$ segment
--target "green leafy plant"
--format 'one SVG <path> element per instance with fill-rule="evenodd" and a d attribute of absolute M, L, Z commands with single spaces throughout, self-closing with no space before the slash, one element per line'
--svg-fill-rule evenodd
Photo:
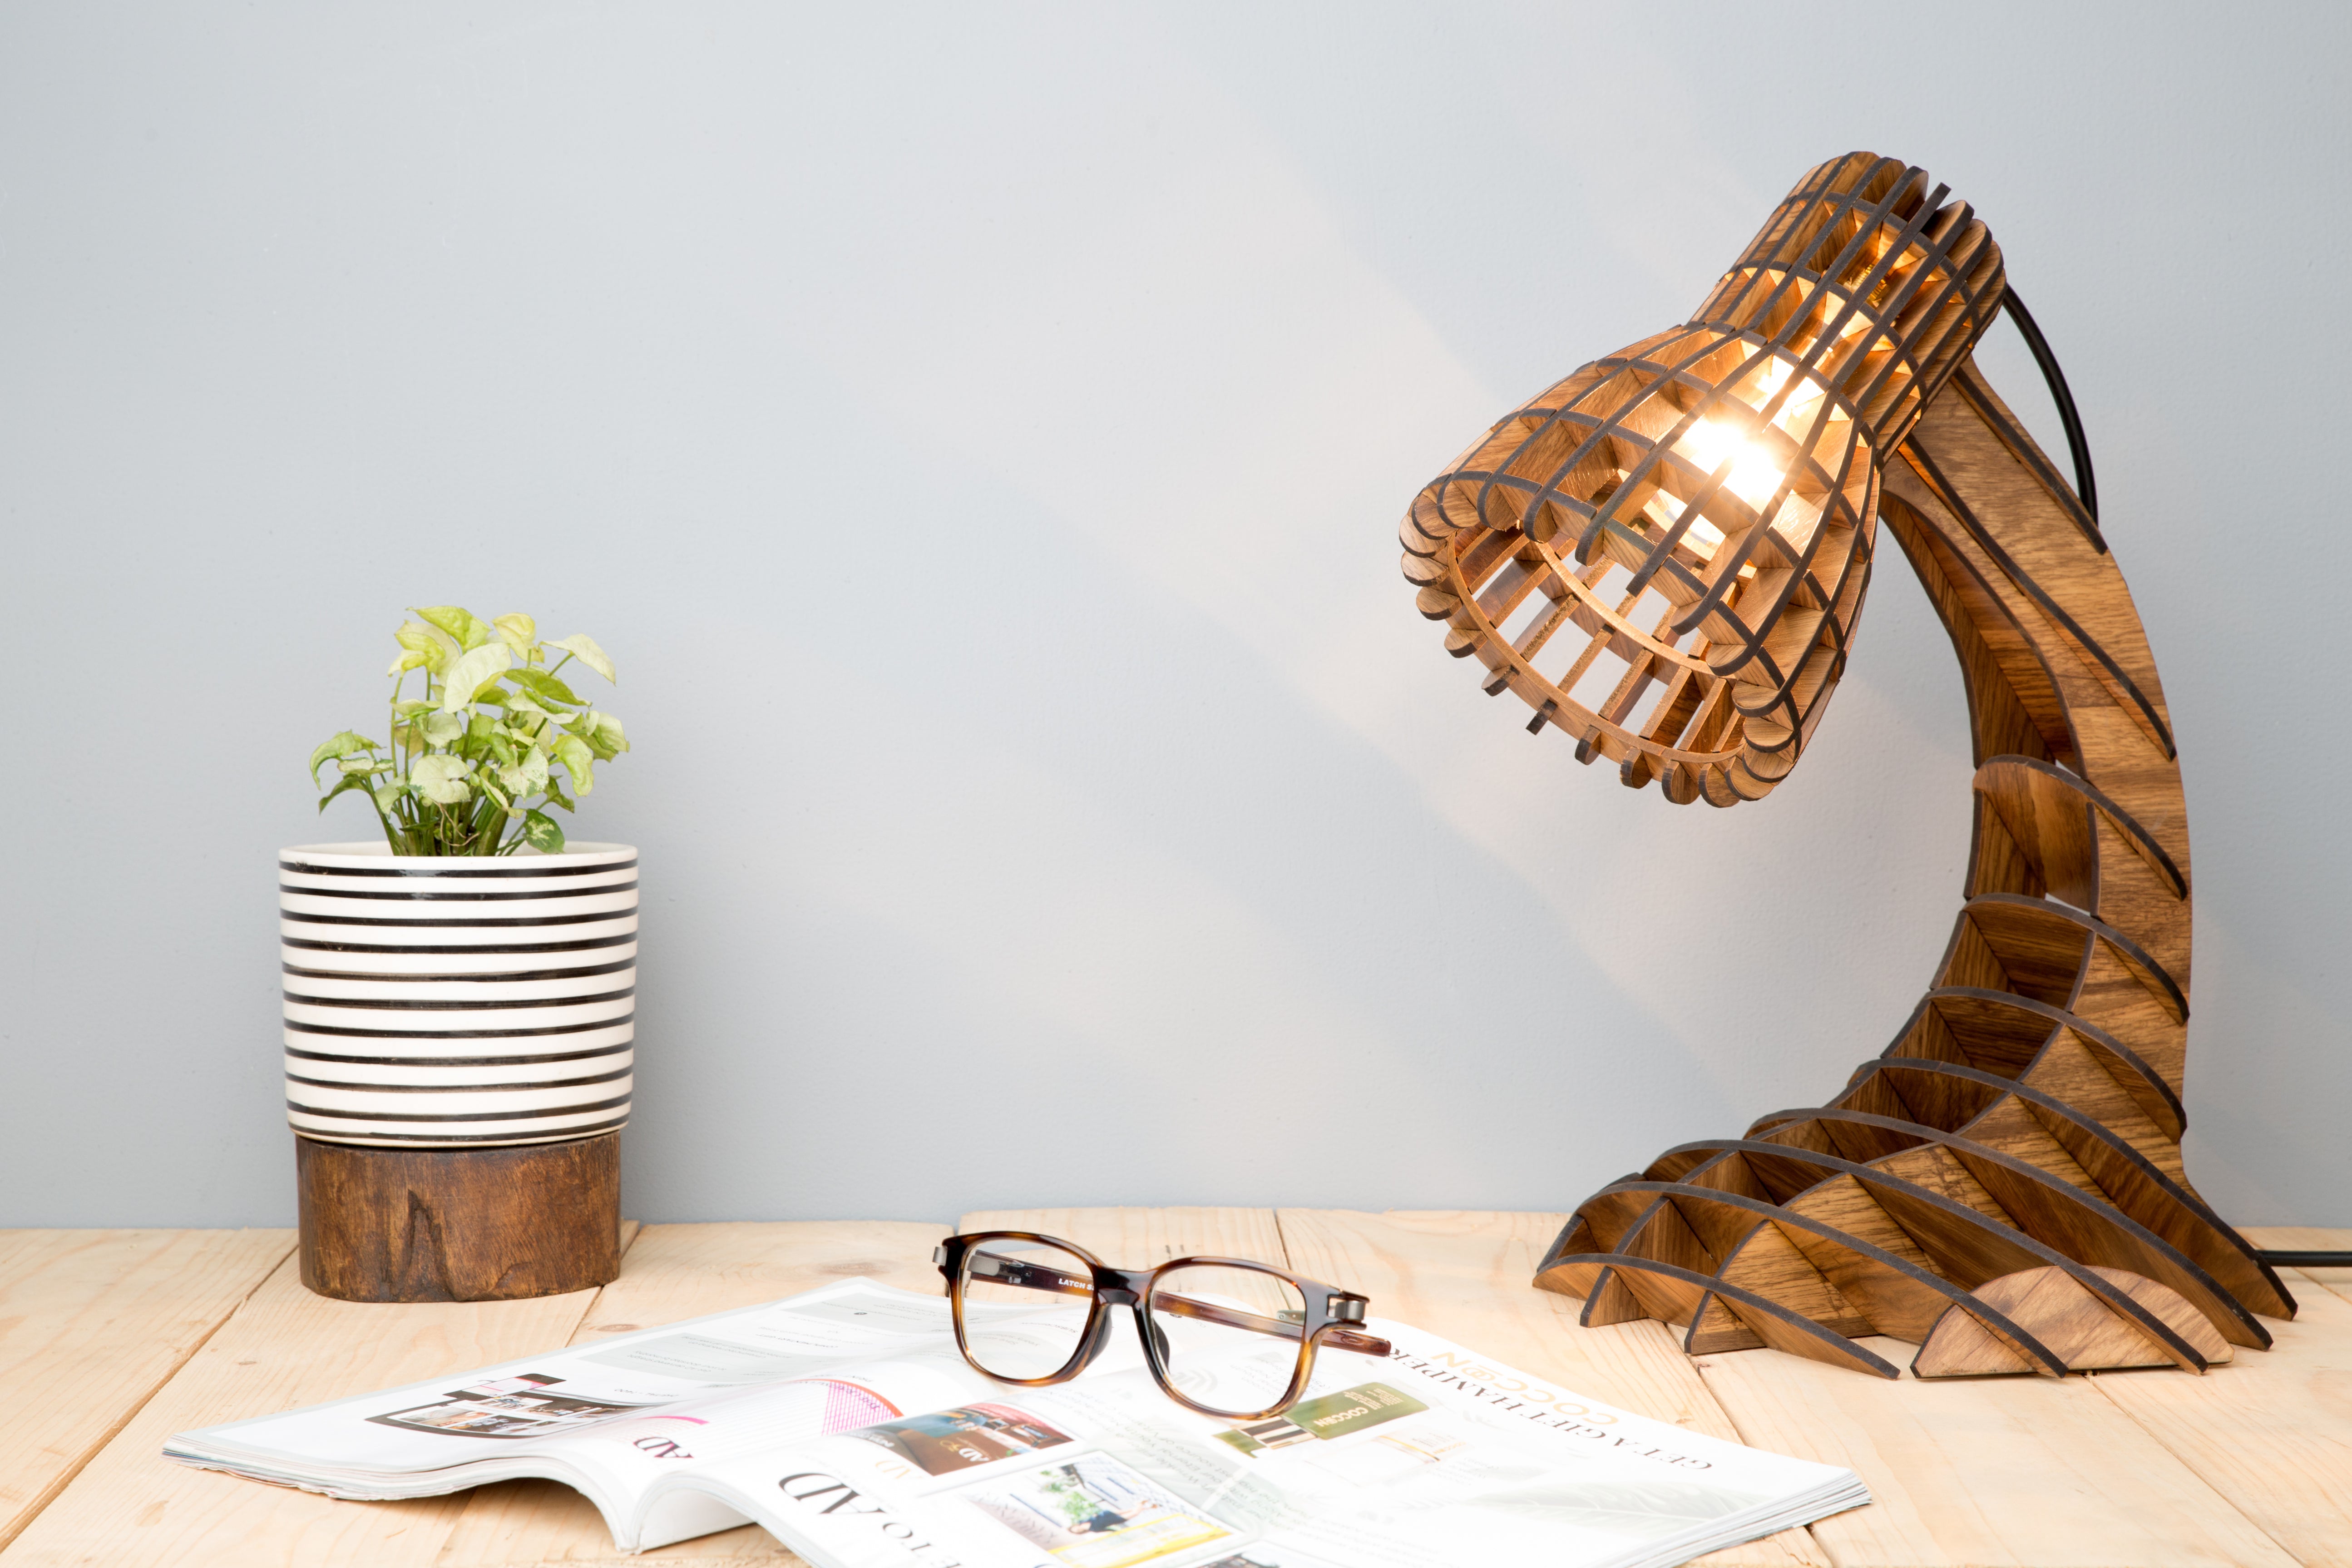
<path fill-rule="evenodd" d="M 348 730 L 320 743 L 310 759 L 314 785 L 326 763 L 334 762 L 341 777 L 320 798 L 320 809 L 348 792 L 372 803 L 394 853 L 422 856 L 506 855 L 526 845 L 549 854 L 562 850 L 565 834 L 542 805 L 568 811 L 593 788 L 593 765 L 630 749 L 620 721 L 577 696 L 559 673 L 573 663 L 614 684 L 613 661 L 584 634 L 541 642 L 531 616 L 504 614 L 487 623 L 459 606 L 420 608 L 394 636 L 403 650 L 386 672 L 394 680 L 388 745 Z M 425 675 L 422 699 L 404 695 L 406 679 L 420 668 Z M 570 795 L 558 784 L 557 768 L 571 782 Z"/>

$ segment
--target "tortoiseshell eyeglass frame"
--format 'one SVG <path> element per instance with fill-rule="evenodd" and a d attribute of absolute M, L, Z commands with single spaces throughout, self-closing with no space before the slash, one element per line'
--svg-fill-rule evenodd
<path fill-rule="evenodd" d="M 1391 1353 L 1389 1341 L 1360 1331 L 1370 1300 L 1258 1262 L 1217 1257 L 1182 1257 L 1145 1271 L 1114 1268 L 1066 1240 L 1032 1232 L 992 1231 L 949 1237 L 933 1254 L 945 1280 L 958 1346 L 973 1368 L 996 1381 L 1020 1386 L 1046 1386 L 1072 1380 L 1096 1358 L 1108 1342 L 1113 1307 L 1131 1309 L 1149 1369 L 1165 1394 L 1194 1412 L 1221 1419 L 1258 1420 L 1278 1415 L 1298 1401 L 1309 1381 L 1318 1348 L 1326 1347 L 1384 1358 Z M 1089 1299 L 1089 1313 L 1070 1362 L 1047 1375 L 1025 1379 L 1007 1378 L 983 1365 L 973 1354 L 966 1337 L 963 1286 L 969 1262 L 982 1254 L 1000 1265 L 998 1279 L 1048 1293 Z M 1146 1313 L 1155 1310 L 1295 1342 L 1299 1354 L 1281 1400 L 1263 1409 L 1233 1412 L 1200 1404 L 1174 1387 L 1158 1335 L 1151 1331 Z M 1306 1304 L 1299 1322 L 1159 1290 L 1160 1277 L 1189 1267 L 1215 1267 L 1265 1274 L 1289 1283 Z M 1015 1241 L 1053 1247 L 1086 1263 L 1093 1273 L 1091 1279 L 1007 1254 L 983 1254 L 984 1243 Z M 1008 1266 L 1018 1273 L 1009 1279 L 1001 1270 Z"/>

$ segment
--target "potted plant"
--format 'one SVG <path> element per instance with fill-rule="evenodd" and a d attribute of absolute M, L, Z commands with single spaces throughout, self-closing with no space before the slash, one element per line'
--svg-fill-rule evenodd
<path fill-rule="evenodd" d="M 322 1293 L 359 1300 L 490 1300 L 552 1293 L 607 1281 L 617 1268 L 617 1135 L 630 1110 L 637 893 L 634 847 L 569 840 L 549 808 L 568 814 L 594 788 L 594 766 L 629 749 L 622 724 L 574 689 L 583 672 L 614 682 L 611 659 L 584 634 L 543 641 L 527 615 L 482 620 L 460 606 L 419 608 L 399 630 L 385 738 L 343 730 L 318 746 L 310 762 L 314 783 L 332 765 L 320 810 L 348 794 L 373 809 L 383 840 L 305 845 L 279 852 L 288 1115 L 297 1135 L 304 1282 Z"/>

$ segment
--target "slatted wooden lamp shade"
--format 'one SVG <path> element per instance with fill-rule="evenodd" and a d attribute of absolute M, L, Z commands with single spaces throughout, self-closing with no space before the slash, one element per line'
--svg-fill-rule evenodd
<path fill-rule="evenodd" d="M 1402 531 L 1406 576 L 1420 584 L 1423 614 L 1449 622 L 1448 650 L 1485 665 L 1489 693 L 1509 687 L 1537 710 L 1530 730 L 1554 725 L 1575 739 L 1580 762 L 1606 755 L 1634 787 L 1657 780 L 1670 800 L 1728 805 L 1764 795 L 1792 768 L 1837 682 L 1868 578 L 1884 452 L 1897 445 L 2000 309 L 2004 281 L 1999 249 L 1964 205 L 1941 206 L 1921 171 L 1859 154 L 1816 170 L 1789 197 L 1692 320 L 1580 369 L 1500 423 L 1415 499 Z"/>
<path fill-rule="evenodd" d="M 1793 769 L 1843 670 L 1883 520 L 1952 635 L 1968 690 L 1976 759 L 1974 840 L 1961 911 L 1927 994 L 1887 1047 L 1827 1105 L 1766 1115 L 1741 1135 L 1684 1144 L 1583 1202 L 1545 1259 L 1537 1285 L 1582 1299 L 1588 1325 L 1646 1317 L 1675 1324 L 1691 1353 L 1767 1345 L 1891 1377 L 1898 1369 L 1857 1339 L 1878 1334 L 1919 1346 L 1910 1364 L 1923 1377 L 2210 1363 L 2270 1341 L 2260 1317 L 2292 1317 L 2295 1305 L 2266 1262 L 2194 1193 L 2179 1157 L 2191 941 L 2188 835 L 2170 720 L 2137 614 L 2102 535 L 2073 405 L 1982 223 L 1917 168 L 1858 152 L 1810 172 L 1689 321 L 1582 368 L 1501 421 L 1413 500 L 1402 529 L 1405 574 L 1453 652 L 1536 710 L 1528 729 L 1564 731 L 1581 763 L 1609 757 L 1625 784 L 1725 807 L 1763 797 Z M 1971 350 L 2004 306 L 2019 321 L 2061 400 L 2078 472 L 2071 488 L 1982 377 Z"/>

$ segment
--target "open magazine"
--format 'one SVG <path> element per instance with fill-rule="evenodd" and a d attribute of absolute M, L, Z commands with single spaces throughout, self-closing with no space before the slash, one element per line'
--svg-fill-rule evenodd
<path fill-rule="evenodd" d="M 541 1476 L 575 1487 L 596 1504 L 623 1551 L 639 1551 L 754 1521 L 820 1568 L 1632 1568 L 1671 1563 L 1869 1501 L 1852 1471 L 1761 1452 L 1592 1403 L 1402 1323 L 1368 1323 L 1392 1344 L 1387 1359 L 1325 1349 L 1305 1398 L 1280 1417 L 1244 1423 L 1194 1415 L 1159 1391 L 1129 1331 L 1074 1382 L 1037 1390 L 999 1384 L 971 1369 L 955 1346 L 946 1301 L 856 1279 L 768 1304 L 623 1335 L 395 1390 L 173 1436 L 164 1452 L 182 1461 L 352 1500 L 438 1495 L 495 1480 Z M 1036 1347 L 1076 1346 L 1086 1307 L 986 1307 L 967 1305 L 969 1331 Z M 1214 1405 L 1220 1381 L 1250 1381 L 1245 1356 L 1202 1363 L 1182 1379 L 1189 1395 Z M 1272 1342 L 1264 1352 L 1288 1363 L 1296 1349 Z"/>

